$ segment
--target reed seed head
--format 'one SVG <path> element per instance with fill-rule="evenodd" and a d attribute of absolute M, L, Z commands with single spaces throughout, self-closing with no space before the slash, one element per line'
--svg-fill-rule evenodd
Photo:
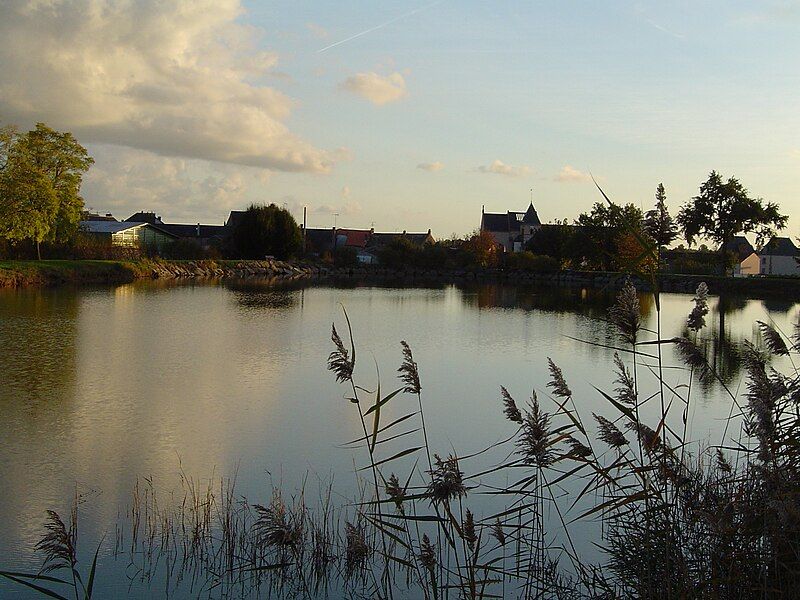
<path fill-rule="evenodd" d="M 695 370 L 701 379 L 706 379 L 712 372 L 707 360 L 701 349 L 693 342 L 687 338 L 683 337 L 679 337 L 672 340 L 676 347 L 677 352 L 685 364 Z"/>
<path fill-rule="evenodd" d="M 431 542 L 427 534 L 423 534 L 420 550 L 420 564 L 432 573 L 436 566 L 436 555 L 435 548 Z"/>
<path fill-rule="evenodd" d="M 401 341 L 403 357 L 403 362 L 398 370 L 401 380 L 405 385 L 404 392 L 408 393 L 417 394 L 421 393 L 421 387 L 417 363 L 413 360 L 413 356 L 410 348 L 406 341 Z"/>
<path fill-rule="evenodd" d="M 789 350 L 782 336 L 770 325 L 762 321 L 757 321 L 760 330 L 766 347 L 773 355 L 786 356 L 789 354 Z"/>
<path fill-rule="evenodd" d="M 506 536 L 503 527 L 503 525 L 499 518 L 497 518 L 491 529 L 491 535 L 496 539 L 500 546 L 504 546 L 506 542 Z"/>
<path fill-rule="evenodd" d="M 637 291 L 630 278 L 628 276 L 618 296 L 615 303 L 609 310 L 609 316 L 611 321 L 618 329 L 623 340 L 632 345 L 636 344 L 638 333 L 641 327 L 640 307 Z"/>
<path fill-rule="evenodd" d="M 405 497 L 405 490 L 401 487 L 398 478 L 393 472 L 386 482 L 385 489 L 388 496 L 395 504 L 398 512 L 404 515 L 404 509 L 403 504 Z"/>
<path fill-rule="evenodd" d="M 551 379 L 546 386 L 552 389 L 555 396 L 563 398 L 568 398 L 573 395 L 567 384 L 562 371 L 553 361 L 552 359 L 548 357 L 548 363 Z"/>
<path fill-rule="evenodd" d="M 598 438 L 611 447 L 615 448 L 619 448 L 628 444 L 628 441 L 616 425 L 604 417 L 593 413 L 593 416 L 598 424 Z"/>
<path fill-rule="evenodd" d="M 433 503 L 449 502 L 450 501 L 466 495 L 467 491 L 466 487 L 463 482 L 463 472 L 460 470 L 457 457 L 450 455 L 444 460 L 438 454 L 434 454 L 434 468 L 430 472 L 431 478 L 431 482 L 428 487 L 428 493 Z"/>
<path fill-rule="evenodd" d="M 474 551 L 477 538 L 476 528 L 473 514 L 468 508 L 466 511 L 466 516 L 463 525 L 463 532 L 464 540 L 466 541 L 470 551 Z"/>
<path fill-rule="evenodd" d="M 522 425 L 523 420 L 522 415 L 513 398 L 504 386 L 501 386 L 500 388 L 504 406 L 504 414 L 508 420 Z"/>
<path fill-rule="evenodd" d="M 708 288 L 705 282 L 701 282 L 698 286 L 693 301 L 695 305 L 687 318 L 687 327 L 691 330 L 698 331 L 705 326 L 705 318 L 709 311 L 708 304 Z"/>
<path fill-rule="evenodd" d="M 575 458 L 586 458 L 592 454 L 592 450 L 587 446 L 575 438 L 571 436 L 565 440 L 569 447 L 567 454 L 567 456 Z"/>
<path fill-rule="evenodd" d="M 534 392 L 523 420 L 522 431 L 516 443 L 519 449 L 518 454 L 522 455 L 525 464 L 541 468 L 547 467 L 553 463 L 554 455 L 550 448 L 550 418 L 549 414 L 541 410 L 535 392 Z"/>
<path fill-rule="evenodd" d="M 617 401 L 627 406 L 634 407 L 638 404 L 637 392 L 636 391 L 635 382 L 631 373 L 624 364 L 618 353 L 614 353 L 614 361 L 617 372 L 617 377 L 614 382 L 619 385 L 615 389 Z"/>
<path fill-rule="evenodd" d="M 331 338 L 335 347 L 334 351 L 329 355 L 328 364 L 328 369 L 336 375 L 336 382 L 343 382 L 352 380 L 354 366 L 354 360 L 352 360 L 337 331 L 334 324 L 332 328 Z"/>
<path fill-rule="evenodd" d="M 73 508 L 71 523 L 68 529 L 57 513 L 51 510 L 47 510 L 47 519 L 45 523 L 46 533 L 36 545 L 35 550 L 44 553 L 44 558 L 41 570 L 44 573 L 64 568 L 72 569 L 77 562 L 76 547 L 76 527 L 75 518 L 76 512 Z"/>

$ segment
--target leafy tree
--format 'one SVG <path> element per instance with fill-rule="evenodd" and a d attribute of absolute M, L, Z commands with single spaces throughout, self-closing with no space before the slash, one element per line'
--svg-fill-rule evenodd
<path fill-rule="evenodd" d="M 718 250 L 720 273 L 725 274 L 728 261 L 727 247 L 735 235 L 745 233 L 755 233 L 760 244 L 777 230 L 783 229 L 787 221 L 787 216 L 780 214 L 778 205 L 774 203 L 764 203 L 762 199 L 755 199 L 750 197 L 747 190 L 737 179 L 732 177 L 725 182 L 716 171 L 712 171 L 707 180 L 700 187 L 699 194 L 681 208 L 677 218 L 679 225 L 683 228 L 684 237 L 691 246 L 698 237 L 710 239 L 718 244 Z"/>
<path fill-rule="evenodd" d="M 462 248 L 464 252 L 469 258 L 471 264 L 482 267 L 496 267 L 499 261 L 499 248 L 492 235 L 486 231 L 476 232 L 463 244 Z"/>
<path fill-rule="evenodd" d="M 252 205 L 246 210 L 237 224 L 232 234 L 232 240 L 234 251 L 239 257 L 249 259 L 262 259 L 267 255 L 282 259 L 288 257 L 297 252 L 301 245 L 301 232 L 293 216 L 285 209 L 279 207 L 274 204 L 267 205 Z"/>
<path fill-rule="evenodd" d="M 559 265 L 576 258 L 574 245 L 575 229 L 565 221 L 544 225 L 536 231 L 526 245 L 526 249 L 537 255 L 543 255 L 551 257 L 557 261 Z"/>
<path fill-rule="evenodd" d="M 658 184 L 655 197 L 656 203 L 654 208 L 646 213 L 643 225 L 644 231 L 661 247 L 667 246 L 678 237 L 678 227 L 669 213 L 666 204 L 666 195 L 663 183 Z"/>
<path fill-rule="evenodd" d="M 83 204 L 80 192 L 82 177 L 94 161 L 71 133 L 53 130 L 42 123 L 37 123 L 36 128 L 24 134 L 19 134 L 14 128 L 6 127 L 0 130 L 0 180 L 0 234 L 9 240 L 30 240 L 35 242 L 39 254 L 39 244 L 44 240 L 62 243 L 72 240 L 77 231 Z"/>
<path fill-rule="evenodd" d="M 605 270 L 611 270 L 615 265 L 615 259 L 617 255 L 617 241 L 621 233 L 635 229 L 640 229 L 643 216 L 642 211 L 631 203 L 623 206 L 617 205 L 607 205 L 599 202 L 594 204 L 590 212 L 581 214 L 576 221 L 576 225 L 580 228 L 579 236 L 584 238 L 583 249 L 583 259 L 591 266 Z"/>

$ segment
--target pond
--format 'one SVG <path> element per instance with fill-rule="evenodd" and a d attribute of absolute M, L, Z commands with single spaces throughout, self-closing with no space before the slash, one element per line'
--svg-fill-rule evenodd
<path fill-rule="evenodd" d="M 135 567 L 112 554 L 136 484 L 168 496 L 184 480 L 206 482 L 236 474 L 236 496 L 266 504 L 275 485 L 289 491 L 330 486 L 335 498 L 354 499 L 358 494 L 353 471 L 364 465 L 365 453 L 342 445 L 364 434 L 346 387 L 337 384 L 327 368 L 332 321 L 345 333 L 344 306 L 350 318 L 357 349 L 356 373 L 365 388 L 374 389 L 378 369 L 385 394 L 399 386 L 396 371 L 402 360 L 400 340 L 408 341 L 419 366 L 432 452 L 470 454 L 512 434 L 515 429 L 503 418 L 499 387 L 503 384 L 521 405 L 535 389 L 545 411 L 554 407 L 548 395 L 548 357 L 561 367 L 573 392 L 576 408 L 591 421 L 591 412 L 609 413 L 609 404 L 595 388 L 614 390 L 613 345 L 621 345 L 606 315 L 614 293 L 598 290 L 519 287 L 497 284 L 408 288 L 362 283 L 278 286 L 254 280 L 187 284 L 140 282 L 122 286 L 5 290 L 0 297 L 0 568 L 35 571 L 41 562 L 32 549 L 41 536 L 47 508 L 66 516 L 77 493 L 81 555 L 90 554 L 105 534 L 98 567 L 98 596 L 151 597 L 152 589 L 138 581 Z M 704 346 L 726 384 L 700 384 L 688 414 L 688 438 L 718 443 L 732 406 L 730 394 L 741 395 L 743 375 L 734 350 L 739 342 L 759 336 L 755 320 L 769 321 L 789 333 L 797 320 L 800 305 L 790 301 L 735 298 L 712 298 L 709 325 L 702 333 Z M 661 337 L 681 336 L 691 304 L 691 295 L 662 295 Z M 387 405 L 387 420 L 414 409 L 417 399 L 403 394 Z M 656 314 L 651 295 L 640 295 L 644 326 L 656 330 Z M 688 371 L 676 368 L 666 370 L 665 379 L 676 388 L 689 382 Z M 0 580 L 0 597 L 26 597 L 18 588 Z M 666 364 L 678 364 L 669 349 L 665 349 Z M 652 385 L 652 376 L 645 372 L 642 385 Z"/>

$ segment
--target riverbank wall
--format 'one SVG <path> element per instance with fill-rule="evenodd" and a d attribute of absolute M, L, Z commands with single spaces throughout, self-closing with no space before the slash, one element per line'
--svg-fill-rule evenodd
<path fill-rule="evenodd" d="M 244 260 L 225 260 L 169 261 L 159 260 L 113 261 L 88 260 L 0 261 L 0 287 L 43 286 L 69 284 L 129 283 L 139 279 L 181 280 L 186 279 L 240 279 L 263 278 L 285 281 L 313 279 L 375 281 L 408 285 L 422 285 L 430 283 L 493 282 L 510 284 L 619 289 L 627 276 L 621 273 L 586 271 L 538 272 L 492 269 L 449 270 L 421 269 L 390 269 L 377 266 L 361 266 L 349 268 L 337 268 L 318 264 L 267 259 L 262 261 Z M 800 300 L 800 277 L 770 277 L 736 278 L 704 275 L 660 274 L 658 278 L 660 290 L 666 292 L 693 293 L 700 282 L 706 282 L 712 294 L 731 293 L 752 296 L 778 296 Z M 647 290 L 653 286 L 650 280 L 633 277 L 638 289 Z"/>
<path fill-rule="evenodd" d="M 168 261 L 156 260 L 122 261 L 80 260 L 9 261 L 0 262 L 0 287 L 46 286 L 68 284 L 128 283 L 141 279 L 249 278 L 258 277 L 290 280 L 316 277 L 328 271 L 317 266 L 269 259 L 261 261 L 213 261 L 209 260 L 187 261 Z"/>

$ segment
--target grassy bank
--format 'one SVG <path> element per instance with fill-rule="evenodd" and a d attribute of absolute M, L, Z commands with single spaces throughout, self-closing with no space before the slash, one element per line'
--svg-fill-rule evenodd
<path fill-rule="evenodd" d="M 149 265 L 147 261 L 64 260 L 44 260 L 40 261 L 0 261 L 0 287 L 15 287 L 33 285 L 55 285 L 69 283 L 124 283 L 149 274 Z"/>

